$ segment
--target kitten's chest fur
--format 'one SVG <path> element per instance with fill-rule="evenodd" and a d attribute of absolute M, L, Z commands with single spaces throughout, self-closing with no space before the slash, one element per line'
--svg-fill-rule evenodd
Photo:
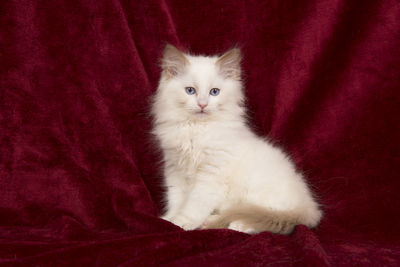
<path fill-rule="evenodd" d="M 204 168 L 214 164 L 220 165 L 227 162 L 226 161 L 230 154 L 226 142 L 226 132 L 224 129 L 213 124 L 186 122 L 169 127 L 168 134 L 164 135 L 162 142 L 166 161 L 182 171 L 188 173 L 195 173 Z"/>
<path fill-rule="evenodd" d="M 209 139 L 207 132 L 208 126 L 203 124 L 199 124 L 187 122 L 188 123 L 181 123 L 171 127 L 170 131 L 170 135 L 168 137 L 169 141 L 165 142 L 165 148 L 166 152 L 175 158 L 177 164 L 180 168 L 190 170 L 198 168 L 199 166 L 204 160 L 208 150 L 209 149 L 207 139 Z"/>

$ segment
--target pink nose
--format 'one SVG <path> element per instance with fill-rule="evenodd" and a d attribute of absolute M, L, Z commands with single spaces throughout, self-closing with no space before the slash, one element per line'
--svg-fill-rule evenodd
<path fill-rule="evenodd" d="M 199 104 L 198 102 L 198 106 L 202 109 L 203 109 L 208 105 L 206 104 Z"/>

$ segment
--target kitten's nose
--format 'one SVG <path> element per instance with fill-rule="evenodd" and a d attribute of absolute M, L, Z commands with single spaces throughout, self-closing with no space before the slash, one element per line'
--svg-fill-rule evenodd
<path fill-rule="evenodd" d="M 202 110 L 208 105 L 206 104 L 202 104 L 198 103 L 198 105 Z"/>

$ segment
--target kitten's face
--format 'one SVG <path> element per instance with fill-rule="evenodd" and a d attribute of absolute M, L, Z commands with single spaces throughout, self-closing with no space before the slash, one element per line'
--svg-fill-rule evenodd
<path fill-rule="evenodd" d="M 179 114 L 187 116 L 189 119 L 200 120 L 204 120 L 228 112 L 238 106 L 242 102 L 243 98 L 240 79 L 240 51 L 237 49 L 230 50 L 221 57 L 210 57 L 185 55 L 173 47 L 167 46 L 163 59 L 163 72 L 159 90 L 161 90 L 160 96 L 164 98 L 165 104 L 168 104 L 170 109 L 175 109 Z"/>
<path fill-rule="evenodd" d="M 186 56 L 190 64 L 184 67 L 187 69 L 181 74 L 176 76 L 169 87 L 170 93 L 170 97 L 173 98 L 177 108 L 183 109 L 181 111 L 198 117 L 212 115 L 225 109 L 227 104 L 233 104 L 230 102 L 235 102 L 235 91 L 239 90 L 235 86 L 235 82 L 231 80 L 227 79 L 220 75 L 217 67 L 215 63 L 217 58 L 195 57 Z"/>

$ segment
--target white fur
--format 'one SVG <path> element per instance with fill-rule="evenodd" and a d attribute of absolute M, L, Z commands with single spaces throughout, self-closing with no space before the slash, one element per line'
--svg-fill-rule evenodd
<path fill-rule="evenodd" d="M 212 213 L 218 213 L 244 203 L 279 211 L 292 211 L 299 215 L 299 222 L 311 227 L 317 226 L 322 214 L 301 174 L 296 171 L 294 166 L 287 156 L 278 148 L 270 144 L 266 139 L 255 135 L 246 124 L 242 84 L 241 80 L 222 76 L 217 63 L 218 57 L 184 55 L 188 63 L 179 74 L 171 77 L 164 69 L 153 104 L 154 127 L 153 132 L 159 142 L 163 153 L 166 194 L 166 211 L 163 218 L 187 230 L 199 228 Z M 252 232 L 250 226 L 246 228 L 236 222 L 231 224 L 231 228 L 245 232 Z M 195 88 L 197 93 L 189 96 L 184 89 L 189 86 Z M 213 96 L 208 93 L 213 88 L 220 88 L 219 96 Z M 207 105 L 202 114 L 198 103 Z"/>

